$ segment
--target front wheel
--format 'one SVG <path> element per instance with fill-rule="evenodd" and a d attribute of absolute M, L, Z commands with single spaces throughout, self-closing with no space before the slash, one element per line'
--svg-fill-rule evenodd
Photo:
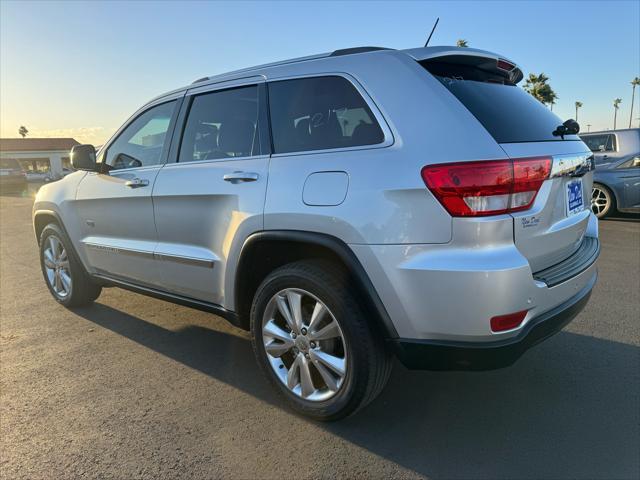
<path fill-rule="evenodd" d="M 327 421 L 336 420 L 354 413 L 374 399 L 382 390 L 390 374 L 391 360 L 382 340 L 371 328 L 355 294 L 350 289 L 344 272 L 328 263 L 312 261 L 302 261 L 283 266 L 270 274 L 257 290 L 251 310 L 251 326 L 254 350 L 257 360 L 267 377 L 293 409 L 316 420 Z"/>
<path fill-rule="evenodd" d="M 101 287 L 94 282 L 85 271 L 82 265 L 75 255 L 70 242 L 60 227 L 53 223 L 46 226 L 43 230 L 40 237 L 40 259 L 42 272 L 46 283 L 55 300 L 66 307 L 73 307 L 85 305 L 94 301 L 101 294 Z"/>
<path fill-rule="evenodd" d="M 598 183 L 593 183 L 591 204 L 592 210 L 596 217 L 600 219 L 605 217 L 615 209 L 615 202 L 612 192 L 605 186 Z"/>

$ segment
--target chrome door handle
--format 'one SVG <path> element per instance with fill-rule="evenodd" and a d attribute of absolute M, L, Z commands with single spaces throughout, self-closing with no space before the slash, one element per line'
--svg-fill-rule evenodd
<path fill-rule="evenodd" d="M 135 178 L 126 182 L 125 181 L 125 186 L 132 188 L 136 188 L 145 187 L 149 185 L 149 181 L 150 180 L 146 179 Z"/>
<path fill-rule="evenodd" d="M 250 172 L 234 171 L 236 172 L 226 174 L 223 176 L 223 180 L 233 183 L 252 182 L 258 180 L 259 176 L 257 173 Z"/>

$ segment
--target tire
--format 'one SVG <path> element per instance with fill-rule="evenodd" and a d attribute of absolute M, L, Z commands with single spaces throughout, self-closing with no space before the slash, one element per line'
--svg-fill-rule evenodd
<path fill-rule="evenodd" d="M 296 412 L 320 421 L 334 421 L 355 413 L 376 398 L 386 385 L 392 366 L 391 358 L 382 338 L 372 330 L 360 302 L 348 285 L 348 277 L 343 270 L 327 262 L 311 260 L 287 264 L 270 273 L 258 288 L 254 297 L 250 315 L 253 348 L 257 361 L 263 372 L 289 406 Z M 302 324 L 296 325 L 296 302 L 301 305 Z M 283 312 L 280 303 L 291 313 L 289 323 Z M 293 369 L 292 380 L 293 388 L 286 385 Z M 323 314 L 312 318 L 316 309 Z M 303 384 L 304 377 L 311 380 L 306 382 L 306 393 Z M 295 300 L 299 294 L 301 301 Z M 332 365 L 337 369 L 326 368 Z"/>
<path fill-rule="evenodd" d="M 59 303 L 68 308 L 81 306 L 89 304 L 98 298 L 102 290 L 101 286 L 95 283 L 85 270 L 74 251 L 71 242 L 61 228 L 56 223 L 50 223 L 42 231 L 40 237 L 40 260 L 41 268 L 45 282 L 55 300 Z"/>
<path fill-rule="evenodd" d="M 594 183 L 592 191 L 591 208 L 596 217 L 600 219 L 604 218 L 611 213 L 615 211 L 616 205 L 615 197 L 609 188 L 599 183 Z"/>

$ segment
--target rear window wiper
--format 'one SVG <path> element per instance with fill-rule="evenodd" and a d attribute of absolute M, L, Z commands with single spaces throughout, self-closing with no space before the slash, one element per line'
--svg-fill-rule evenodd
<path fill-rule="evenodd" d="M 578 134 L 580 130 L 580 126 L 576 121 L 572 119 L 567 119 L 563 124 L 556 127 L 556 129 L 551 134 L 555 136 L 560 136 L 563 141 L 564 139 L 564 135 L 571 135 Z"/>

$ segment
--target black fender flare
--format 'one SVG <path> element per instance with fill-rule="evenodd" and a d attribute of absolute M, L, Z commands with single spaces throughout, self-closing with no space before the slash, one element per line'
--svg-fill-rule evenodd
<path fill-rule="evenodd" d="M 234 298 L 237 312 L 242 288 L 242 272 L 246 271 L 247 253 L 256 243 L 281 242 L 294 242 L 323 247 L 334 253 L 344 264 L 350 273 L 357 281 L 362 292 L 366 297 L 365 299 L 377 315 L 378 326 L 386 339 L 398 338 L 398 334 L 385 307 L 369 277 L 355 254 L 345 242 L 331 235 L 315 232 L 291 230 L 268 230 L 254 233 L 246 239 L 241 249 L 236 269 L 236 276 L 234 286 Z"/>

